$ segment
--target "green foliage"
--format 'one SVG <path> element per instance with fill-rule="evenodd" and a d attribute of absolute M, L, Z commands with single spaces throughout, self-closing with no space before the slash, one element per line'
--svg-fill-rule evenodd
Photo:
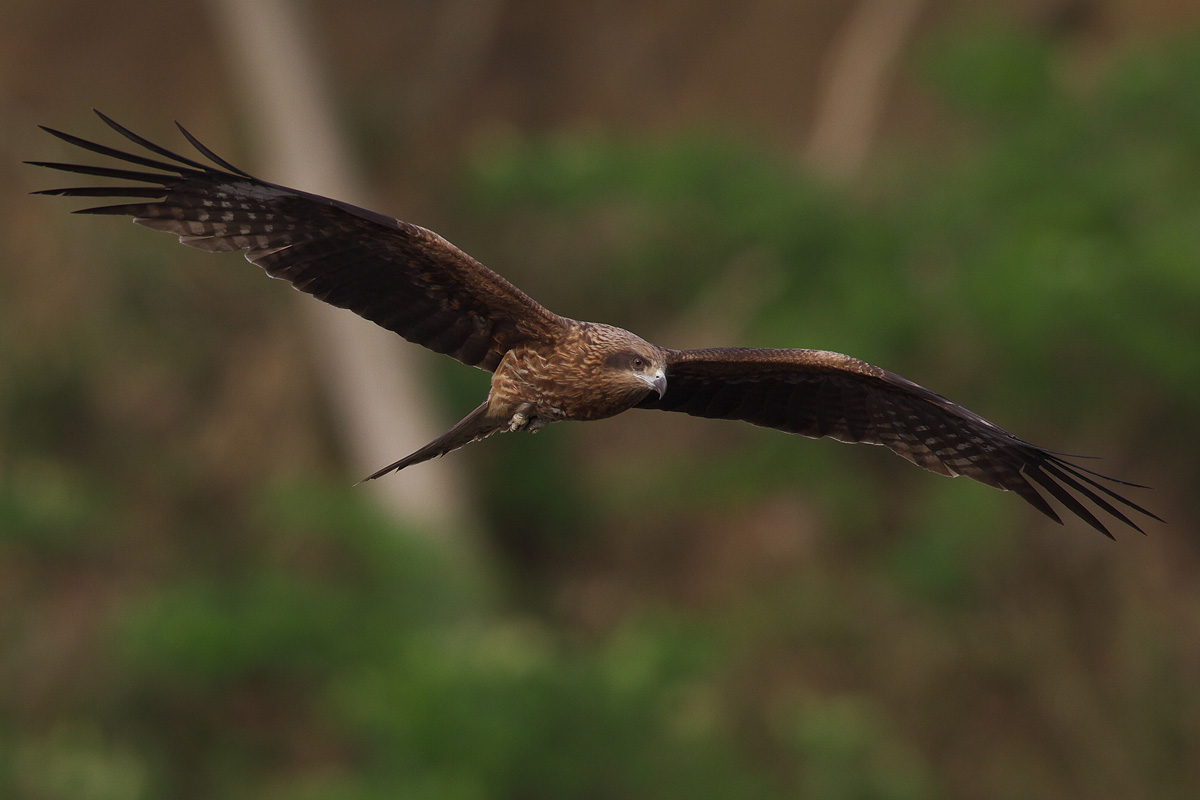
<path fill-rule="evenodd" d="M 926 45 L 925 71 L 942 88 L 944 96 L 970 111 L 985 116 L 991 122 L 1013 127 L 1023 126 L 1045 111 L 1049 104 L 1063 99 L 1061 93 L 1055 91 L 1053 76 L 1056 55 L 1049 42 L 1004 26 L 988 25 L 971 32 L 957 29 Z"/>
<path fill-rule="evenodd" d="M 70 798 L 81 800 L 132 800 L 146 796 L 148 777 L 145 764 L 139 753 L 126 743 L 112 741 L 90 724 L 63 725 L 46 736 L 34 739 L 27 738 L 14 744 L 11 775 L 0 775 L 8 786 L 21 786 L 25 797 Z"/>
<path fill-rule="evenodd" d="M 944 610 L 975 606 L 979 572 L 988 567 L 994 568 L 1016 545 L 1012 538 L 997 534 L 996 529 L 1003 531 L 1004 525 L 980 525 L 979 520 L 1001 521 L 1011 519 L 1019 511 L 1006 502 L 1014 498 L 1001 496 L 981 486 L 957 485 L 948 490 L 928 492 L 922 496 L 920 507 L 904 535 L 881 558 L 881 567 L 886 575 L 912 596 L 928 600 Z"/>
<path fill-rule="evenodd" d="M 113 504 L 96 485 L 88 485 L 75 476 L 44 467 L 39 472 L 0 482 L 0 553 L 0 557 L 25 549 L 45 556 L 70 558 L 95 550 L 110 532 L 103 526 L 90 524 L 93 519 L 104 518 Z"/>
<path fill-rule="evenodd" d="M 888 726 L 882 711 L 863 698 L 832 696 L 802 704 L 790 721 L 789 743 L 800 759 L 804 769 L 801 796 L 825 798 L 829 800 L 919 800 L 933 796 L 933 783 L 920 766 L 920 762 L 895 732 L 887 730 Z"/>
<path fill-rule="evenodd" d="M 688 689 L 712 667 L 703 640 L 669 620 L 630 627 L 598 645 L 572 646 L 534 620 L 498 617 L 473 585 L 463 584 L 463 570 L 392 528 L 347 493 L 296 488 L 268 500 L 262 522 L 260 562 L 242 565 L 233 577 L 216 581 L 204 575 L 150 594 L 125 609 L 116 627 L 116 668 L 126 684 L 123 706 L 140 709 L 139 718 L 127 721 L 141 750 L 156 753 L 158 774 L 179 775 L 186 764 L 200 759 L 186 780 L 220 796 L 267 796 L 340 797 L 657 797 L 771 797 L 770 781 L 741 764 L 715 710 L 696 715 Z M 238 696 L 252 689 L 266 694 L 258 713 L 321 722 L 326 747 L 355 754 L 322 777 L 297 764 L 286 789 L 265 785 L 266 774 L 234 760 L 229 750 L 261 752 L 269 763 L 299 757 L 242 720 L 237 707 L 196 708 L 206 696 Z M 199 742 L 162 741 L 188 715 L 205 717 L 213 732 Z M 184 789 L 169 783 L 159 789 L 169 796 Z M 185 740 L 196 732 L 176 731 Z"/>

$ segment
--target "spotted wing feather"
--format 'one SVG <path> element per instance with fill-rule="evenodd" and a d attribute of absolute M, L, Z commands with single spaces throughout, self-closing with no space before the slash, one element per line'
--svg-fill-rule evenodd
<path fill-rule="evenodd" d="M 1096 479 L 1121 483 L 1064 460 L 1063 456 L 1023 441 L 980 416 L 904 378 L 851 357 L 825 351 L 725 348 L 668 352 L 667 391 L 661 399 L 650 395 L 639 407 L 679 412 L 700 417 L 738 420 L 815 438 L 830 437 L 844 442 L 880 444 L 925 469 L 946 476 L 963 475 L 995 488 L 1016 493 L 1044 514 L 1061 523 L 1060 517 L 1038 490 L 1038 486 L 1101 533 L 1112 536 L 1105 525 L 1078 497 L 1084 498 L 1105 513 L 1140 531 L 1122 508 L 1159 519 Z"/>
<path fill-rule="evenodd" d="M 509 349 L 525 341 L 550 339 L 559 334 L 566 322 L 432 231 L 335 200 L 262 181 L 227 163 L 180 127 L 187 140 L 216 167 L 174 153 L 139 136 L 100 114 L 103 122 L 156 157 L 127 152 L 47 128 L 48 132 L 68 143 L 143 169 L 50 162 L 29 162 L 51 169 L 135 183 L 131 186 L 91 186 L 46 190 L 41 194 L 137 199 L 133 202 L 83 209 L 77 213 L 127 215 L 147 227 L 176 234 L 182 243 L 209 251 L 243 251 L 248 260 L 318 299 L 352 311 L 409 340 L 491 372 Z"/>

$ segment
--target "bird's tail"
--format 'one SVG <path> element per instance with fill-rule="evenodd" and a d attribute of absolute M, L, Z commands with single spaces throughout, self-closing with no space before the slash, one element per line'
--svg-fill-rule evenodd
<path fill-rule="evenodd" d="M 379 470 L 363 479 L 359 483 L 375 479 L 394 471 L 444 455 L 473 442 L 481 440 L 504 428 L 503 422 L 487 416 L 488 403 L 486 399 L 481 405 L 445 433 L 413 453 Z"/>

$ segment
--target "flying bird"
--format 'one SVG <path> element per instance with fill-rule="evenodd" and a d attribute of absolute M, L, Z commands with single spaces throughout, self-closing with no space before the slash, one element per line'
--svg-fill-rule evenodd
<path fill-rule="evenodd" d="M 477 408 L 437 439 L 364 479 L 374 479 L 442 455 L 501 431 L 536 431 L 559 420 L 599 420 L 636 408 L 678 412 L 700 417 L 737 420 L 815 438 L 881 445 L 919 466 L 946 477 L 962 475 L 1004 491 L 1013 491 L 1053 521 L 1063 522 L 1039 488 L 1110 539 L 1109 529 L 1082 500 L 1140 532 L 1126 511 L 1160 519 L 1105 484 L 1144 487 L 1104 476 L 1066 460 L 1065 455 L 1025 442 L 973 412 L 905 378 L 849 356 L 820 350 L 731 348 L 676 350 L 659 347 L 622 328 L 560 317 L 431 230 L 339 201 L 260 180 L 220 158 L 179 125 L 182 135 L 211 165 L 177 154 L 138 135 L 96 112 L 108 126 L 150 154 L 127 152 L 42 126 L 57 139 L 126 164 L 99 166 L 53 162 L 26 162 L 37 166 L 131 183 L 45 190 L 37 194 L 125 199 L 124 203 L 81 209 L 77 213 L 131 216 L 138 224 L 177 235 L 183 244 L 213 252 L 242 251 L 248 261 L 324 302 L 352 311 L 410 341 L 492 373 L 489 394 Z"/>

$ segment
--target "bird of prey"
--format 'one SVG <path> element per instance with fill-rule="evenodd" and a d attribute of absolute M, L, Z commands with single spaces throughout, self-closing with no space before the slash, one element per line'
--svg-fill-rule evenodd
<path fill-rule="evenodd" d="M 474 411 L 432 442 L 369 476 L 367 481 L 447 453 L 501 431 L 536 431 L 559 420 L 600 420 L 634 408 L 679 412 L 700 417 L 739 420 L 809 437 L 881 445 L 921 467 L 944 476 L 963 475 L 1004 491 L 1013 491 L 1050 519 L 1063 523 L 1039 488 L 1107 537 L 1112 533 L 1080 499 L 1140 532 L 1128 511 L 1160 519 L 1106 485 L 1108 481 L 1134 487 L 1067 461 L 1062 454 L 1025 442 L 980 416 L 911 381 L 849 356 L 820 350 L 731 348 L 680 350 L 662 348 L 618 327 L 560 317 L 432 231 L 336 200 L 260 180 L 220 158 L 179 125 L 182 135 L 211 165 L 177 154 L 136 134 L 97 112 L 108 126 L 147 152 L 131 153 L 48 128 L 42 129 L 67 143 L 126 164 L 101 166 L 51 162 L 27 162 L 42 167 L 127 182 L 123 184 L 44 190 L 41 194 L 124 199 L 120 204 L 81 209 L 77 213 L 131 216 L 138 224 L 177 235 L 183 244 L 210 251 L 242 251 L 250 262 L 327 303 L 350 310 L 412 342 L 492 373 L 488 396 Z"/>

